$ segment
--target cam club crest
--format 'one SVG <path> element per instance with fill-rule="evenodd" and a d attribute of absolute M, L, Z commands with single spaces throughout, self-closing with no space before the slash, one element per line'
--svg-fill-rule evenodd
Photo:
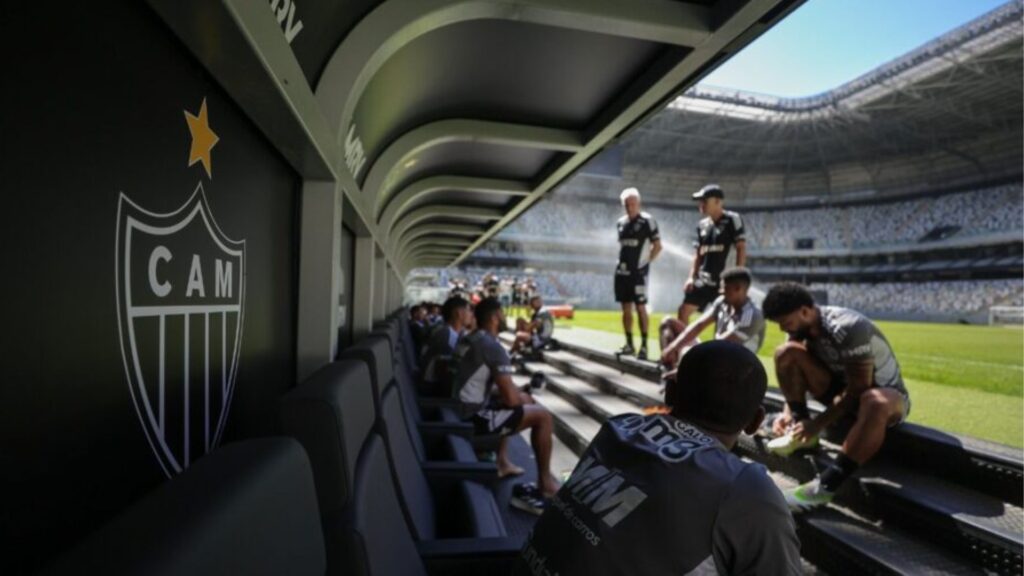
<path fill-rule="evenodd" d="M 116 254 L 116 281 L 121 349 L 131 397 L 144 432 L 161 467 L 170 478 L 218 445 L 224 433 L 236 377 L 243 329 L 245 285 L 245 242 L 230 239 L 217 226 L 201 183 L 183 206 L 170 213 L 157 213 L 144 209 L 122 192 L 119 200 Z"/>

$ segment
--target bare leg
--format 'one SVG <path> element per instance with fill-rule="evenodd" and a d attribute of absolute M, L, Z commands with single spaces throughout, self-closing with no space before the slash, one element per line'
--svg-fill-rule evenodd
<path fill-rule="evenodd" d="M 685 325 L 680 321 L 674 318 L 669 317 L 665 317 L 662 321 L 659 328 L 659 337 L 660 349 L 664 351 L 669 345 L 685 329 Z M 673 367 L 678 364 L 679 356 L 678 350 L 669 355 L 668 360 L 662 363 L 668 367 Z"/>
<path fill-rule="evenodd" d="M 646 348 L 647 343 L 645 337 L 648 333 L 649 321 L 648 315 L 645 304 L 636 303 L 636 307 L 639 319 L 641 338 L 640 348 Z"/>
<path fill-rule="evenodd" d="M 511 353 L 516 353 L 521 349 L 529 342 L 531 338 L 531 334 L 527 332 L 517 332 L 513 344 L 511 348 Z"/>
<path fill-rule="evenodd" d="M 507 452 L 508 436 L 501 438 L 497 452 L 496 464 L 499 478 L 522 475 L 526 470 L 514 464 L 509 460 Z"/>
<path fill-rule="evenodd" d="M 677 319 L 682 322 L 684 326 L 688 325 L 691 317 L 693 313 L 697 310 L 697 306 L 694 304 L 687 304 L 684 302 L 679 308 L 677 314 Z"/>
<path fill-rule="evenodd" d="M 871 459 L 879 450 L 884 440 L 888 426 L 894 424 L 902 417 L 904 399 L 897 391 L 889 389 L 872 388 L 861 394 L 856 421 L 844 441 L 842 451 L 847 457 L 861 465 Z"/>
<path fill-rule="evenodd" d="M 531 443 L 536 459 L 538 470 L 538 486 L 545 496 L 553 496 L 558 490 L 561 484 L 551 475 L 550 465 L 552 446 L 553 420 L 551 415 L 544 407 L 534 404 L 523 406 L 524 412 L 523 418 L 517 431 L 531 428 Z"/>
<path fill-rule="evenodd" d="M 627 334 L 631 333 L 633 326 L 632 307 L 632 303 L 626 302 L 621 302 L 622 314 L 622 323 L 624 331 Z"/>
<path fill-rule="evenodd" d="M 779 385 L 787 401 L 796 402 L 805 402 L 807 393 L 815 397 L 820 396 L 827 392 L 831 379 L 831 375 L 825 367 L 807 351 L 803 345 L 796 342 L 787 342 L 777 348 L 775 352 L 775 366 Z"/>

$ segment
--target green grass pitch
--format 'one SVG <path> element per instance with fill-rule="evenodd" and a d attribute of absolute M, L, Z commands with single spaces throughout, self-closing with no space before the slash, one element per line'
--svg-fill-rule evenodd
<path fill-rule="evenodd" d="M 912 399 L 911 422 L 1020 447 L 1024 446 L 1024 330 L 1018 328 L 878 321 L 878 325 L 892 345 Z M 622 334 L 620 312 L 578 310 L 574 320 L 558 320 L 559 324 L 589 328 Z M 775 324 L 769 323 L 765 343 L 759 354 L 768 372 L 772 387 L 776 383 L 771 355 L 774 347 L 785 339 Z M 653 314 L 651 321 L 651 344 L 657 350 L 656 329 L 664 314 Z M 710 328 L 703 336 L 711 335 Z"/>

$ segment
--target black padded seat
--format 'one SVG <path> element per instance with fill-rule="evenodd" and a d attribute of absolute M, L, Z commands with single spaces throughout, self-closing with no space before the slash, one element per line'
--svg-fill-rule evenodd
<path fill-rule="evenodd" d="M 500 511 L 488 486 L 465 480 L 453 480 L 447 484 L 450 490 L 445 490 L 440 481 L 435 481 L 433 487 L 411 445 L 397 390 L 393 387 L 385 391 L 382 403 L 381 420 L 403 507 L 416 540 L 433 540 L 440 536 L 485 537 L 505 537 L 506 532 Z M 441 504 L 440 498 L 446 498 L 445 526 L 440 526 L 437 511 Z M 479 467 L 492 483 L 497 480 L 496 469 L 486 465 Z"/>
<path fill-rule="evenodd" d="M 369 370 L 364 362 L 350 359 L 336 362 L 323 367 L 301 384 L 283 397 L 281 407 L 282 426 L 285 433 L 297 439 L 305 448 L 312 464 L 324 533 L 328 542 L 327 551 L 329 564 L 335 565 L 339 562 L 341 517 L 351 502 L 351 484 L 356 462 L 364 440 L 375 425 L 376 418 Z"/>
<path fill-rule="evenodd" d="M 428 574 L 399 504 L 395 488 L 392 482 L 388 459 L 383 440 L 375 433 L 366 440 L 354 478 L 354 504 L 346 537 L 348 554 L 342 557 L 337 570 L 332 569 L 332 573 L 341 575 L 418 576 Z"/>
<path fill-rule="evenodd" d="M 364 361 L 369 369 L 375 409 L 379 412 L 381 395 L 386 387 L 390 385 L 394 378 L 394 367 L 390 342 L 386 336 L 378 333 L 371 333 L 370 335 L 345 350 L 341 355 L 341 359 L 354 359 Z"/>
<path fill-rule="evenodd" d="M 419 433 L 427 421 L 420 408 L 414 388 L 411 382 L 402 375 L 396 379 L 389 339 L 382 335 L 372 334 L 364 340 L 346 350 L 342 357 L 361 360 L 366 363 L 370 370 L 370 378 L 373 385 L 374 403 L 380 413 L 380 397 L 386 389 L 392 386 L 398 386 L 403 411 L 409 424 L 410 440 L 414 447 L 419 462 L 427 461 L 427 452 Z M 442 422 L 444 426 L 437 429 L 438 433 L 459 431 L 467 435 L 471 434 L 471 427 L 462 422 L 450 407 L 445 407 L 438 410 L 434 422 Z"/>
<path fill-rule="evenodd" d="M 407 315 L 403 315 L 398 318 L 398 324 L 401 340 L 407 363 L 410 368 L 414 373 L 419 370 L 418 363 L 418 351 L 416 350 L 414 341 L 409 323 L 409 319 Z"/>
<path fill-rule="evenodd" d="M 323 575 L 326 570 L 326 559 L 310 462 L 300 444 L 291 438 L 260 438 L 229 444 L 202 458 L 81 543 L 44 573 L 166 576 L 186 574 L 194 576 L 236 574 L 259 575 Z"/>

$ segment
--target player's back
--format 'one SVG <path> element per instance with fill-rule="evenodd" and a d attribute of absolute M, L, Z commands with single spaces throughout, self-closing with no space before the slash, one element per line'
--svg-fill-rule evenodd
<path fill-rule="evenodd" d="M 790 515 L 780 494 L 761 465 L 746 463 L 727 451 L 719 441 L 691 425 L 668 415 L 626 415 L 614 416 L 600 430 L 571 476 L 540 520 L 523 552 L 519 574 L 607 575 L 688 574 L 699 568 L 708 571 L 785 574 L 799 573 L 798 545 Z"/>

